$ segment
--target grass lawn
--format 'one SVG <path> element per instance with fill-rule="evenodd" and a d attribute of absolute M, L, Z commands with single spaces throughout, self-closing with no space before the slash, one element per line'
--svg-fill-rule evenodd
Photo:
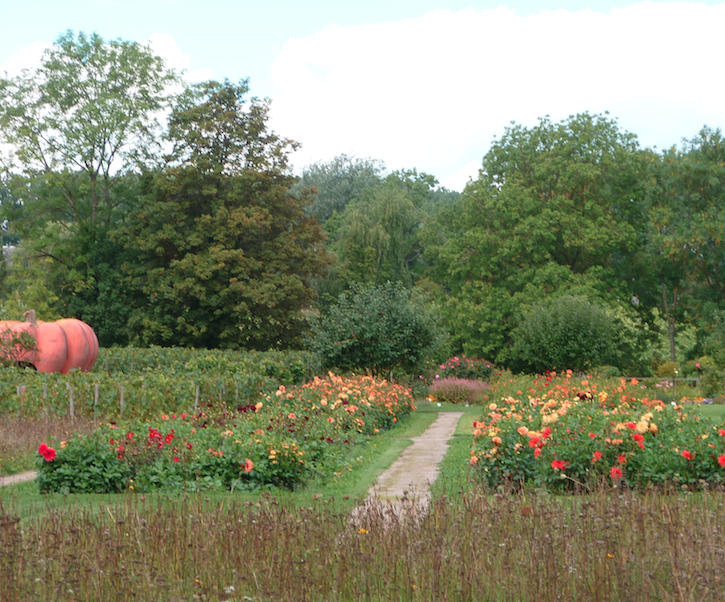
<path fill-rule="evenodd" d="M 701 414 L 719 422 L 725 420 L 725 404 L 695 404 L 694 408 Z"/>

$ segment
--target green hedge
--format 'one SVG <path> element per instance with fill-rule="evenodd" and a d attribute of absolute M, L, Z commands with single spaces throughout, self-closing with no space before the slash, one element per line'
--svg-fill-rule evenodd
<path fill-rule="evenodd" d="M 15 414 L 35 416 L 41 413 L 60 416 L 71 415 L 71 393 L 74 416 L 103 417 L 107 419 L 126 418 L 144 418 L 165 413 L 193 412 L 199 406 L 223 403 L 231 407 L 248 404 L 274 391 L 281 385 L 291 385 L 309 381 L 320 372 L 320 363 L 315 355 L 307 352 L 233 352 L 154 347 L 149 349 L 122 348 L 101 350 L 94 369 L 87 373 L 74 371 L 66 375 L 41 373 L 13 368 L 0 369 L 0 414 Z M 96 404 L 96 387 L 98 387 L 98 400 Z"/>

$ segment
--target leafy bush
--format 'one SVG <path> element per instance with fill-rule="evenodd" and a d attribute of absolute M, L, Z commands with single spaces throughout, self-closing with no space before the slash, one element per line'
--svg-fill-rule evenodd
<path fill-rule="evenodd" d="M 660 364 L 656 367 L 655 374 L 658 376 L 663 378 L 668 377 L 672 377 L 680 373 L 679 366 L 675 362 L 667 361 Z"/>
<path fill-rule="evenodd" d="M 450 377 L 434 381 L 429 388 L 429 393 L 435 401 L 458 404 L 465 403 L 471 404 L 480 403 L 487 388 L 487 385 L 479 380 Z"/>
<path fill-rule="evenodd" d="M 388 282 L 382 285 L 367 286 L 358 284 L 353 285 L 350 291 L 340 295 L 336 303 L 322 314 L 311 318 L 312 335 L 307 342 L 308 348 L 319 355 L 326 367 L 344 371 L 357 370 L 366 370 L 375 375 L 381 375 L 396 368 L 409 372 L 419 371 L 429 357 L 433 356 L 442 343 L 443 335 L 436 318 L 426 307 L 421 297 L 401 284 Z"/>
<path fill-rule="evenodd" d="M 704 356 L 698 359 L 698 370 L 701 374 L 700 379 L 702 394 L 708 397 L 722 395 L 723 393 L 723 380 L 725 377 L 725 371 L 715 361 L 711 356 Z"/>
<path fill-rule="evenodd" d="M 586 297 L 576 296 L 564 296 L 539 302 L 522 315 L 518 325 L 514 330 L 513 337 L 515 341 L 512 352 L 514 360 L 525 370 L 540 372 L 553 368 L 583 371 L 599 365 L 613 363 L 613 341 L 618 328 L 615 320 L 604 306 L 589 301 Z"/>
<path fill-rule="evenodd" d="M 468 358 L 463 353 L 460 357 L 456 356 L 449 358 L 443 363 L 438 366 L 440 378 L 448 378 L 453 377 L 461 379 L 472 379 L 484 381 L 489 379 L 494 368 L 490 361 L 480 358 Z"/>
<path fill-rule="evenodd" d="M 37 343 L 33 336 L 27 332 L 15 332 L 0 326 L 0 367 L 6 367 L 18 364 L 22 357 L 26 356 L 30 352 L 37 350 Z"/>

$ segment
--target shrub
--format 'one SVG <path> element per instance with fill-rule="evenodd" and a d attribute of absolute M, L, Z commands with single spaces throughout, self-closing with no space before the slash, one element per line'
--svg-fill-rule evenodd
<path fill-rule="evenodd" d="M 721 369 L 712 357 L 708 356 L 703 356 L 697 361 L 698 371 L 701 373 L 700 380 L 701 389 L 704 396 L 709 397 L 723 394 L 723 378 L 725 378 L 725 370 Z"/>
<path fill-rule="evenodd" d="M 322 314 L 311 318 L 312 335 L 307 340 L 308 349 L 320 355 L 326 367 L 344 371 L 365 370 L 374 375 L 381 375 L 396 368 L 409 372 L 419 371 L 429 357 L 434 356 L 443 341 L 443 334 L 437 319 L 426 307 L 421 297 L 401 284 L 389 282 L 383 285 L 366 286 L 357 284 L 353 285 L 350 291 L 340 295 L 336 303 Z"/>
<path fill-rule="evenodd" d="M 461 379 L 472 379 L 485 381 L 489 379 L 495 367 L 490 361 L 480 358 L 468 358 L 463 353 L 460 357 L 456 356 L 449 358 L 443 363 L 439 365 L 440 377 L 445 378 L 455 377 Z"/>
<path fill-rule="evenodd" d="M 436 401 L 458 404 L 463 403 L 473 404 L 480 403 L 487 388 L 487 385 L 479 380 L 452 377 L 448 377 L 435 381 L 429 388 L 429 392 L 432 397 Z"/>
<path fill-rule="evenodd" d="M 655 371 L 656 375 L 663 378 L 668 377 L 672 377 L 680 373 L 678 365 L 674 362 L 670 361 L 667 361 L 662 363 L 657 366 Z"/>
<path fill-rule="evenodd" d="M 514 329 L 513 336 L 515 342 L 512 351 L 513 359 L 525 370 L 541 372 L 551 368 L 568 369 L 583 371 L 593 367 L 609 363 L 613 353 L 613 343 L 618 328 L 615 320 L 604 306 L 592 302 L 581 296 L 564 296 L 546 300 L 535 305 L 521 316 L 518 326 Z"/>

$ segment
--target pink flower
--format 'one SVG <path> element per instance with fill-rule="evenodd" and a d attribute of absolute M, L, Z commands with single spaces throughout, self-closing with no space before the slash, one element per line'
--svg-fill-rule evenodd
<path fill-rule="evenodd" d="M 289 412 L 288 417 L 290 420 L 294 420 L 296 417 L 294 413 L 290 413 Z"/>
<path fill-rule="evenodd" d="M 593 454 L 592 458 L 592 462 L 598 462 L 602 457 L 602 453 L 599 451 L 595 451 Z"/>
<path fill-rule="evenodd" d="M 173 462 L 176 463 L 178 463 L 180 461 L 178 456 L 174 456 L 173 458 Z"/>
<path fill-rule="evenodd" d="M 254 466 L 254 465 L 251 459 L 246 459 L 243 465 L 243 468 L 244 472 L 249 473 L 253 470 Z"/>
<path fill-rule="evenodd" d="M 621 479 L 623 475 L 622 470 L 618 467 L 614 467 L 613 466 L 610 472 L 610 477 L 613 479 Z"/>
<path fill-rule="evenodd" d="M 566 461 L 560 460 L 554 460 L 551 465 L 554 470 L 564 470 L 570 464 Z"/>
<path fill-rule="evenodd" d="M 721 467 L 725 468 L 725 455 L 722 455 L 718 457 L 718 463 Z"/>

